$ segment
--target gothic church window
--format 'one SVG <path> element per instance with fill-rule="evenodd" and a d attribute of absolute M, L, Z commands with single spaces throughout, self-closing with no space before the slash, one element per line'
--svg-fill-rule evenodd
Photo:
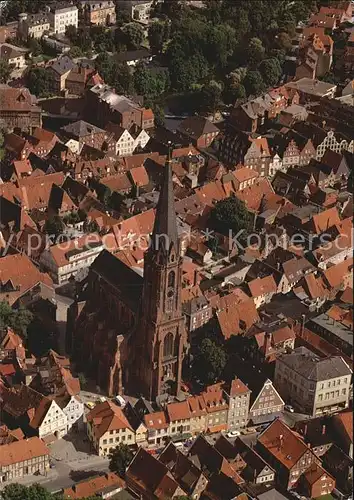
<path fill-rule="evenodd" d="M 173 335 L 170 331 L 165 337 L 164 341 L 163 354 L 164 359 L 173 355 L 173 346 L 174 342 Z"/>
<path fill-rule="evenodd" d="M 173 271 L 171 271 L 168 276 L 168 287 L 174 287 L 175 283 L 175 272 Z"/>

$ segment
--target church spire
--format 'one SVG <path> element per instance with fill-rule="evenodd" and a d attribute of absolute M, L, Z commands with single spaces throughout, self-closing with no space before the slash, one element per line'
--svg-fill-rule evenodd
<path fill-rule="evenodd" d="M 157 251 L 162 244 L 168 252 L 172 242 L 177 251 L 178 245 L 178 237 L 176 217 L 174 198 L 172 176 L 172 149 L 170 143 L 169 146 L 168 155 L 164 169 L 163 178 L 161 185 L 158 203 L 157 205 L 154 226 L 152 236 L 152 248 Z"/>

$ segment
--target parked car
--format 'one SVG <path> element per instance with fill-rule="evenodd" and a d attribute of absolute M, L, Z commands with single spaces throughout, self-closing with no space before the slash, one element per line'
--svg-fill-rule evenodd
<path fill-rule="evenodd" d="M 115 398 L 115 402 L 122 408 L 124 408 L 126 406 L 126 402 L 124 398 L 122 396 L 118 395 Z"/>
<path fill-rule="evenodd" d="M 289 412 L 293 413 L 295 411 L 293 407 L 291 405 L 287 404 L 288 405 L 285 405 L 284 409 Z"/>
<path fill-rule="evenodd" d="M 230 431 L 226 436 L 230 438 L 233 437 L 241 436 L 239 435 L 241 434 L 240 431 L 234 430 L 235 431 Z"/>
<path fill-rule="evenodd" d="M 85 405 L 87 408 L 92 409 L 96 406 L 95 405 L 94 403 L 89 401 L 90 402 L 86 402 Z"/>

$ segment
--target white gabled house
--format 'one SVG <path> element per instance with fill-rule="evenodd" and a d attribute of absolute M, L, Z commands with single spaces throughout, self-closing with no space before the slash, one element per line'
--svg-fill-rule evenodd
<path fill-rule="evenodd" d="M 72 395 L 69 400 L 67 398 L 61 406 L 63 411 L 67 417 L 68 432 L 75 424 L 79 423 L 84 413 L 84 405 L 82 401 L 76 396 Z"/>
<path fill-rule="evenodd" d="M 52 434 L 58 438 L 60 438 L 67 434 L 68 426 L 67 416 L 56 402 L 46 397 L 44 397 L 34 412 L 33 417 L 31 420 L 30 425 L 33 429 L 37 431 L 39 439 Z"/>

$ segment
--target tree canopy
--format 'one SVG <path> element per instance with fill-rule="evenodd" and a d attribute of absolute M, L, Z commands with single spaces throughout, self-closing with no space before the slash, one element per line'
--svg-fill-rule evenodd
<path fill-rule="evenodd" d="M 225 368 L 227 361 L 227 355 L 223 347 L 219 345 L 213 340 L 209 338 L 204 338 L 201 342 L 196 355 L 193 368 L 194 376 L 200 380 L 205 384 L 212 384 L 219 380 Z"/>
<path fill-rule="evenodd" d="M 64 500 L 64 497 L 61 495 L 51 493 L 46 489 L 42 486 L 38 484 L 34 484 L 28 487 L 17 483 L 13 483 L 5 486 L 1 493 L 1 499 L 4 500 Z M 101 497 L 95 496 L 88 497 L 83 497 L 82 500 L 97 500 Z"/>
<path fill-rule="evenodd" d="M 53 91 L 54 82 L 54 78 L 52 73 L 43 68 L 38 67 L 34 67 L 29 70 L 26 79 L 27 85 L 32 94 L 36 95 L 38 97 L 47 97 L 51 95 Z"/>
<path fill-rule="evenodd" d="M 117 473 L 119 476 L 124 477 L 125 473 L 127 467 L 131 461 L 134 455 L 130 447 L 123 443 L 121 443 L 110 453 L 109 458 L 110 460 L 109 467 L 111 471 Z"/>
<path fill-rule="evenodd" d="M 235 197 L 230 197 L 217 202 L 211 212 L 209 222 L 212 228 L 223 234 L 228 235 L 230 230 L 236 235 L 241 230 L 243 230 L 247 233 L 251 229 L 252 217 L 246 208 L 244 203 Z"/>
<path fill-rule="evenodd" d="M 7 83 L 8 79 L 9 80 L 11 72 L 11 68 L 7 61 L 3 60 L 0 60 L 0 83 Z"/>
<path fill-rule="evenodd" d="M 9 327 L 14 330 L 14 332 L 21 336 L 22 338 L 26 338 L 27 334 L 27 329 L 33 318 L 32 313 L 28 310 L 24 308 L 14 309 L 5 301 L 0 301 L 0 330 L 4 328 Z"/>

